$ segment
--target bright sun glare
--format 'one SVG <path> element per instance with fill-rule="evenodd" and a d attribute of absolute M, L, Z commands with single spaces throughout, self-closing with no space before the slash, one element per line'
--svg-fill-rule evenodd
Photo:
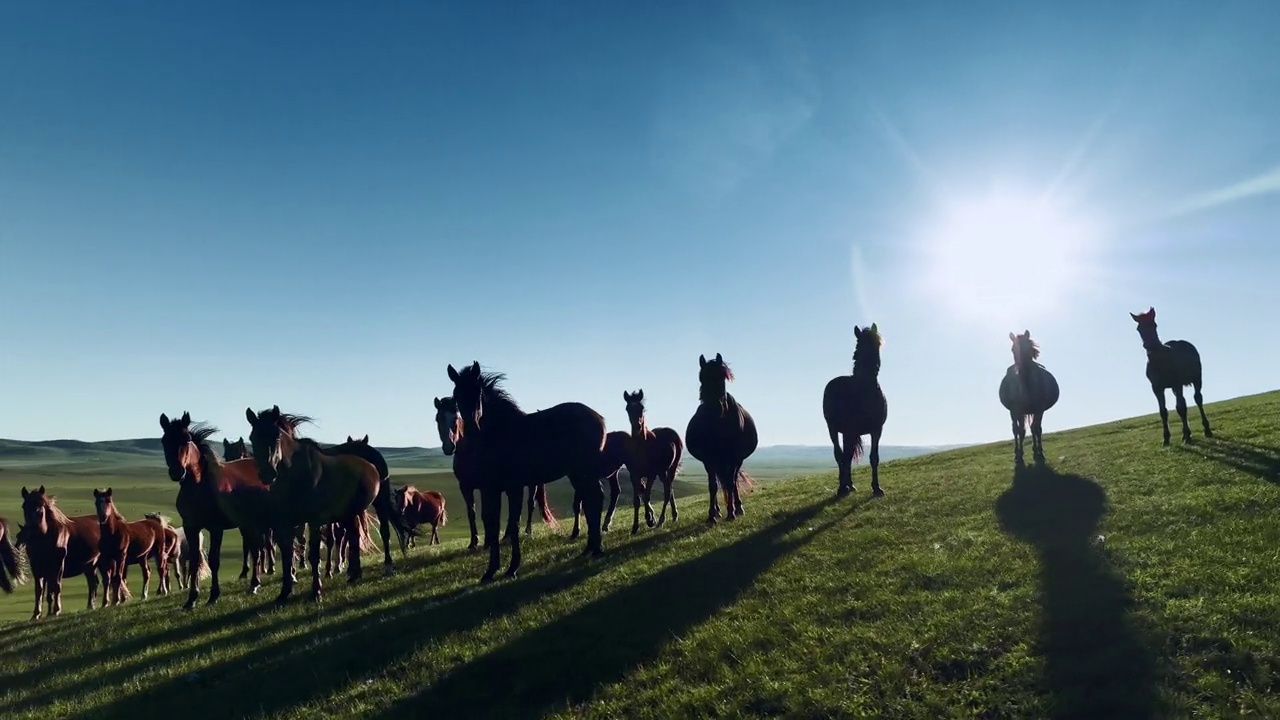
<path fill-rule="evenodd" d="M 1064 302 L 1083 280 L 1083 270 L 1094 245 L 1094 233 L 1086 223 L 1059 210 L 1047 202 L 1008 196 L 994 196 L 977 201 L 949 205 L 941 215 L 938 223 L 925 237 L 926 267 L 924 275 L 929 293 L 947 309 L 977 321 L 1008 324 L 1022 323 L 1061 310 Z"/>

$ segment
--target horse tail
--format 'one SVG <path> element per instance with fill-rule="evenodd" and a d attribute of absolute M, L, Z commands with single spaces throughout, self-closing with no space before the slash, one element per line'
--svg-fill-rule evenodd
<path fill-rule="evenodd" d="M 547 498 L 546 484 L 539 484 L 535 489 L 535 501 L 538 505 L 541 512 L 544 523 L 554 527 L 558 527 L 558 520 L 554 515 Z"/>
<path fill-rule="evenodd" d="M 864 448 L 861 435 L 857 435 L 852 437 L 852 446 L 851 451 L 853 463 L 856 462 L 862 457 Z M 845 442 L 847 446 L 850 442 L 849 435 L 845 434 Z"/>
<path fill-rule="evenodd" d="M 376 548 L 370 531 L 370 527 L 374 520 L 374 515 L 367 507 L 358 523 L 359 543 L 360 552 L 362 555 L 373 552 Z"/>
<path fill-rule="evenodd" d="M 743 483 L 748 487 L 748 491 L 752 491 L 754 488 L 753 478 L 747 473 L 745 471 L 739 470 L 738 477 L 738 481 Z"/>
<path fill-rule="evenodd" d="M 209 566 L 207 555 L 203 547 L 203 533 L 197 531 L 194 538 L 187 534 L 188 542 L 188 548 L 197 555 L 198 563 L 196 577 L 201 580 L 211 578 L 211 570 Z"/>
<path fill-rule="evenodd" d="M 402 508 L 398 507 L 393 500 L 393 491 L 390 478 L 386 478 L 380 484 L 379 489 L 374 501 L 376 513 L 380 521 L 389 521 L 395 530 L 400 547 L 403 556 L 407 556 L 408 537 L 413 532 L 408 526 L 404 517 Z"/>
<path fill-rule="evenodd" d="M 14 590 L 11 580 L 20 583 L 24 581 L 14 546 L 10 542 L 4 523 L 0 520 L 0 589 L 9 594 Z"/>

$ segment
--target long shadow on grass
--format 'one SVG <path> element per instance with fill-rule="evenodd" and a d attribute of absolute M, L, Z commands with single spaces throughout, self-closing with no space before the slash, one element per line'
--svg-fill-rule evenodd
<path fill-rule="evenodd" d="M 135 694 L 118 698 L 78 717 L 105 717 L 160 716 L 189 713 L 196 693 L 201 717 L 240 717 L 272 714 L 328 696 L 358 678 L 382 671 L 423 646 L 511 613 L 545 596 L 565 590 L 627 558 L 702 531 L 700 526 L 688 524 L 668 532 L 656 533 L 623 545 L 600 561 L 590 562 L 574 559 L 512 581 L 481 587 L 472 585 L 428 596 L 407 597 L 403 603 L 373 614 L 363 614 L 317 625 L 315 631 L 263 642 L 252 651 L 197 669 L 198 677 L 175 678 L 141 688 Z M 205 647 L 178 651 L 187 656 L 273 632 L 274 627 L 252 627 L 236 638 L 215 640 Z M 36 707 L 52 698 L 24 698 L 23 708 Z M 74 695 L 80 684 L 56 691 L 63 700 Z M 283 617 L 278 621 L 287 628 L 302 624 L 297 617 Z M 147 665 L 163 662 L 162 658 L 147 658 Z M 103 678 L 95 677 L 91 685 L 100 686 Z M 404 588 L 401 593 L 415 593 L 415 588 Z"/>
<path fill-rule="evenodd" d="M 1180 446 L 1183 450 L 1270 482 L 1280 484 L 1280 449 L 1268 446 L 1218 436 L 1192 444 Z"/>
<path fill-rule="evenodd" d="M 529 632 L 446 675 L 417 696 L 403 699 L 382 712 L 379 717 L 538 718 L 567 704 L 572 706 L 589 700 L 599 688 L 621 680 L 639 664 L 653 660 L 667 644 L 699 624 L 723 612 L 777 560 L 805 544 L 859 507 L 857 503 L 820 525 L 791 538 L 785 536 L 810 522 L 835 499 L 829 499 L 781 516 L 768 525 L 735 542 L 660 571 L 557 620 Z"/>
<path fill-rule="evenodd" d="M 1094 532 L 1106 509 L 1105 493 L 1099 485 L 1081 476 L 1060 474 L 1048 467 L 1019 469 L 1014 475 L 1013 486 L 997 499 L 996 511 L 1002 530 L 1035 547 L 1040 559 L 1043 607 L 1037 651 L 1045 658 L 1047 687 L 1052 695 L 1053 718 L 1145 718 L 1159 714 L 1155 657 L 1129 613 L 1133 602 L 1122 578 L 1110 565 L 1094 543 Z"/>

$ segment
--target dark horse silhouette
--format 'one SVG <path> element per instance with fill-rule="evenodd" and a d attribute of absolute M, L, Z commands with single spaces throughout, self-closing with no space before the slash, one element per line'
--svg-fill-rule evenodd
<path fill-rule="evenodd" d="M 13 593 L 13 582 L 22 583 L 24 580 L 14 545 L 10 538 L 11 531 L 4 518 L 0 517 L 0 591 L 7 593 Z"/>
<path fill-rule="evenodd" d="M 1205 438 L 1212 438 L 1213 434 L 1203 406 L 1202 383 L 1202 368 L 1199 353 L 1192 343 L 1182 340 L 1172 340 L 1162 344 L 1158 336 L 1155 310 L 1153 306 L 1147 311 L 1140 314 L 1129 313 L 1137 325 L 1137 329 L 1147 353 L 1146 376 L 1157 399 L 1163 428 L 1163 445 L 1169 446 L 1171 434 L 1169 429 L 1165 390 L 1171 389 L 1176 399 L 1176 408 L 1182 423 L 1183 443 L 1191 443 L 1192 435 L 1188 423 L 1186 402 L 1183 388 L 1188 385 L 1193 386 L 1193 397 L 1199 411 Z"/>
<path fill-rule="evenodd" d="M 209 530 L 210 542 L 207 559 L 211 581 L 208 605 L 216 603 L 221 593 L 219 575 L 222 541 L 225 530 L 239 528 L 252 554 L 259 550 L 268 521 L 268 488 L 259 477 L 254 460 L 246 459 L 223 462 L 209 444 L 209 439 L 218 429 L 204 423 L 192 423 L 189 413 L 184 412 L 183 417 L 171 420 L 163 413 L 159 419 L 163 432 L 161 442 L 169 477 L 179 485 L 175 506 L 183 522 L 184 533 L 198 546 L 201 530 Z M 190 553 L 188 598 L 183 609 L 193 609 L 199 594 L 199 580 L 203 575 L 204 554 L 197 552 Z M 255 594 L 262 585 L 256 561 L 252 567 L 250 591 Z"/>
<path fill-rule="evenodd" d="M 684 447 L 683 442 L 678 432 L 669 427 L 648 428 L 645 412 L 644 392 L 641 388 L 635 393 L 623 392 L 626 411 L 631 425 L 631 433 L 628 439 L 626 463 L 629 473 L 633 491 L 633 535 L 639 532 L 639 512 L 642 496 L 646 515 L 646 524 L 651 528 L 665 523 L 668 504 L 671 509 L 673 523 L 679 518 L 672 487 L 673 482 L 680 468 Z M 650 500 L 652 490 L 655 482 L 662 482 L 664 489 L 664 498 L 661 513 L 656 522 Z"/>
<path fill-rule="evenodd" d="M 437 429 L 443 452 L 446 456 L 452 456 L 452 468 L 465 502 L 471 533 L 470 549 L 475 549 L 479 544 L 475 508 L 475 494 L 478 489 L 480 467 L 479 454 L 473 446 L 463 440 L 462 419 L 457 410 L 457 405 L 452 397 L 434 398 Z M 547 500 L 545 484 L 531 485 L 528 492 L 528 513 L 524 535 L 531 536 L 535 501 L 539 508 L 544 522 L 554 528 L 558 523 Z"/>
<path fill-rule="evenodd" d="M 257 564 L 257 574 L 275 574 L 275 544 L 272 531 L 268 528 L 263 531 L 260 546 L 254 557 L 253 562 Z M 245 459 L 252 459 L 252 454 L 250 449 L 242 436 L 237 441 L 232 442 L 223 437 L 223 460 L 227 462 Z M 245 579 L 250 571 L 250 549 L 252 545 L 244 531 L 241 530 L 243 567 L 238 579 Z"/>
<path fill-rule="evenodd" d="M 385 558 L 384 570 L 388 575 L 392 570 L 388 527 L 394 520 L 403 554 L 406 550 L 403 520 L 395 510 L 389 480 L 384 479 L 383 471 L 353 447 L 350 452 L 326 454 L 314 440 L 295 436 L 298 426 L 311 420 L 307 417 L 282 413 L 277 405 L 258 414 L 246 407 L 246 417 L 251 427 L 250 438 L 259 475 L 271 488 L 270 506 L 271 522 L 277 538 L 292 537 L 296 528 L 305 523 L 308 527 L 308 561 L 312 568 L 312 601 L 321 601 L 322 585 L 319 565 L 322 528 L 327 524 L 338 522 L 349 538 L 359 538 L 365 510 L 373 504 L 381 524 Z M 281 591 L 276 600 L 277 605 L 285 605 L 291 596 L 295 582 L 292 553 L 282 553 L 284 566 Z M 349 544 L 348 581 L 355 584 L 362 576 L 361 549 L 357 541 Z"/>
<path fill-rule="evenodd" d="M 602 522 L 602 532 L 609 532 L 621 492 L 619 475 L 626 461 L 627 445 L 631 436 L 625 431 L 613 431 L 606 434 L 604 447 L 601 453 L 598 474 L 608 486 L 610 494 L 609 503 Z M 573 502 L 574 524 L 569 536 L 570 540 L 576 540 L 580 534 L 580 516 L 584 508 L 582 498 L 575 492 Z"/>
<path fill-rule="evenodd" d="M 447 374 L 454 383 L 453 397 L 463 420 L 463 436 L 479 453 L 479 484 L 489 563 L 481 583 L 492 581 L 499 567 L 498 527 L 501 519 L 501 494 L 506 493 L 512 505 L 507 525 L 513 552 L 506 576 L 513 577 L 521 564 L 518 501 L 525 486 L 548 483 L 567 475 L 576 493 L 584 502 L 588 532 L 585 553 L 602 556 L 601 514 L 603 506 L 603 490 L 599 470 L 606 434 L 603 416 L 580 402 L 566 402 L 532 413 L 525 413 L 501 386 L 503 374 L 482 372 L 478 361 L 460 371 L 449 365 Z"/>
<path fill-rule="evenodd" d="M 707 523 L 714 524 L 720 514 L 716 495 L 717 486 L 723 491 L 727 508 L 727 518 L 731 520 L 744 513 L 739 491 L 743 463 L 758 447 L 758 435 L 753 418 L 726 389 L 727 382 L 733 381 L 733 372 L 718 352 L 710 363 L 702 354 L 699 358 L 700 404 L 688 424 L 685 435 L 685 442 L 689 453 L 703 464 L 707 474 L 710 499 Z"/>
<path fill-rule="evenodd" d="M 870 460 L 873 496 L 882 496 L 883 492 L 878 481 L 879 443 L 887 416 L 887 401 L 877 379 L 881 364 L 880 350 L 883 341 L 874 322 L 868 329 L 853 328 L 856 341 L 851 375 L 835 377 L 826 384 L 823 397 L 823 411 L 839 472 L 838 496 L 848 494 L 855 489 L 852 477 L 852 465 L 862 454 L 862 435 L 870 434 Z M 844 441 L 841 448 L 841 433 Z"/>
<path fill-rule="evenodd" d="M 1008 368 L 999 388 L 1000 403 L 1010 412 L 1015 443 L 1015 461 L 1023 464 L 1023 447 L 1028 419 L 1031 427 L 1034 459 L 1039 465 L 1044 463 L 1042 439 L 1042 418 L 1044 413 L 1055 405 L 1059 398 L 1059 387 L 1053 375 L 1035 360 L 1039 355 L 1038 345 L 1032 340 L 1028 330 L 1020 335 L 1009 333 L 1015 363 Z"/>

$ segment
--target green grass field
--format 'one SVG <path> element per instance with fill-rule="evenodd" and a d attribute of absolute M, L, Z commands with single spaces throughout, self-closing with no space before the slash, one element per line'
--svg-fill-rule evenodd
<path fill-rule="evenodd" d="M 1280 717 L 1280 522 L 1280 392 L 1209 405 L 1218 437 L 1163 449 L 1155 415 L 1045 436 L 1051 471 L 1014 473 L 1008 441 L 882 465 L 886 498 L 870 500 L 866 467 L 858 467 L 856 496 L 836 501 L 834 473 L 763 483 L 746 500 L 747 517 L 711 528 L 704 526 L 705 499 L 697 492 L 684 499 L 680 523 L 631 537 L 622 522 L 605 538 L 607 557 L 590 562 L 559 532 L 537 529 L 518 579 L 477 587 L 485 560 L 452 538 L 441 548 L 417 548 L 394 577 L 330 585 L 324 603 L 272 610 L 273 580 L 261 596 L 248 596 L 234 579 L 219 605 L 184 613 L 174 597 L 47 620 L 0 627 L 0 715 L 9 718 L 161 716 L 192 713 L 200 717 L 779 717 L 812 718 L 871 717 Z M 171 491 L 157 480 L 120 481 L 160 508 Z M 449 529 L 466 525 L 459 508 Z M 29 610 L 30 585 L 18 591 Z"/>

